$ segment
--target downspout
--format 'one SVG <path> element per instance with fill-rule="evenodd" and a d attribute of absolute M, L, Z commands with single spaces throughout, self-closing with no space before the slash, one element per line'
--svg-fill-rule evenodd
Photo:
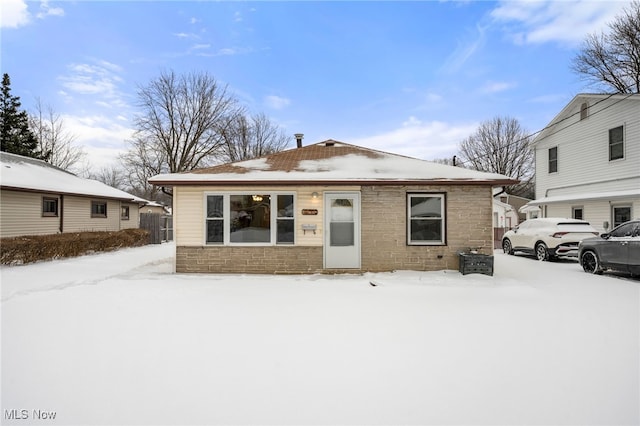
<path fill-rule="evenodd" d="M 64 233 L 64 195 L 60 194 L 60 204 L 59 209 L 60 207 L 60 212 L 59 229 L 60 233 Z"/>

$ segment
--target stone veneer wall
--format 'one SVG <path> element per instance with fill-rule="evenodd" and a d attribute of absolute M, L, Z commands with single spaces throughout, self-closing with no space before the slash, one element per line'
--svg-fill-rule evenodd
<path fill-rule="evenodd" d="M 241 273 L 288 274 L 321 272 L 323 267 L 323 247 L 287 246 L 235 247 L 215 246 L 195 247 L 179 246 L 176 249 L 176 272 Z"/>
<path fill-rule="evenodd" d="M 361 244 L 362 270 L 323 270 L 323 248 L 318 246 L 282 246 L 236 247 L 211 246 L 201 247 L 177 246 L 176 272 L 293 274 L 297 273 L 338 272 L 375 272 L 399 270 L 413 270 L 428 271 L 458 268 L 458 252 L 472 247 L 481 249 L 480 253 L 491 254 L 493 249 L 492 206 L 491 186 L 473 185 L 447 185 L 439 187 L 365 186 L 361 188 Z M 446 246 L 407 246 L 407 193 L 425 193 L 446 193 Z"/>
<path fill-rule="evenodd" d="M 491 254 L 493 249 L 492 206 L 492 194 L 490 186 L 473 185 L 448 185 L 439 187 L 425 187 L 387 186 L 372 186 L 362 187 L 362 270 L 373 272 L 399 270 L 413 270 L 428 271 L 450 269 L 458 269 L 458 251 L 467 251 L 470 247 L 481 248 L 481 253 Z M 425 193 L 423 192 L 442 193 L 446 194 L 446 245 L 430 246 L 407 246 L 407 193 Z"/>

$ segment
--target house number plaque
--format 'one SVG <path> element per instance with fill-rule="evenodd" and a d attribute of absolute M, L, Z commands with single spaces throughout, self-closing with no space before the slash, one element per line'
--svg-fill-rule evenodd
<path fill-rule="evenodd" d="M 316 209 L 302 209 L 302 215 L 316 215 L 318 214 L 318 210 Z"/>

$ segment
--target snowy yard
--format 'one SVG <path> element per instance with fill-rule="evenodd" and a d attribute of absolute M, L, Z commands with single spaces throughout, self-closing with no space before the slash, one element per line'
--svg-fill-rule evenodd
<path fill-rule="evenodd" d="M 172 275 L 173 245 L 165 244 L 26 266 L 2 268 L 2 424 L 450 424 L 620 425 L 640 423 L 640 281 L 631 278 L 587 275 L 575 262 L 540 263 L 530 258 L 508 256 L 496 252 L 494 277 L 446 271 L 426 273 L 408 272 L 337 276 Z"/>

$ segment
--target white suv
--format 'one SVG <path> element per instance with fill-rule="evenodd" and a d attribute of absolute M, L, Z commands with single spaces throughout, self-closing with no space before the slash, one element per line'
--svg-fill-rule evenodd
<path fill-rule="evenodd" d="M 515 252 L 523 252 L 529 254 L 535 254 L 538 260 L 545 261 L 562 256 L 577 257 L 579 241 L 598 235 L 598 231 L 585 221 L 575 219 L 555 218 L 539 218 L 525 221 L 515 228 L 505 233 L 502 240 L 502 246 L 504 253 L 511 254 Z"/>

